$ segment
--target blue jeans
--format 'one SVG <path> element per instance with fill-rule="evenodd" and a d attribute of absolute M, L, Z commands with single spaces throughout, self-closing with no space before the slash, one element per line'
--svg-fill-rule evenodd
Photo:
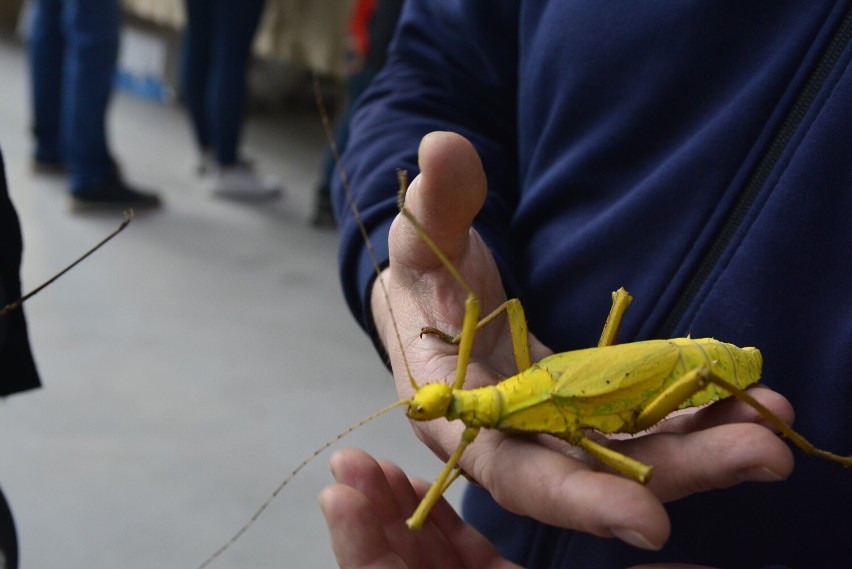
<path fill-rule="evenodd" d="M 189 113 L 197 143 L 202 150 L 211 152 L 218 163 L 227 166 L 237 162 L 239 140 L 246 100 L 247 67 L 249 62 L 252 43 L 266 0 L 186 0 L 187 20 L 183 43 L 182 66 L 182 91 Z"/>
<path fill-rule="evenodd" d="M 117 0 L 37 0 L 29 45 L 34 125 L 36 142 L 35 159 L 42 161 L 64 162 L 70 171 L 71 191 L 107 182 L 115 176 L 115 167 L 108 149 L 105 128 L 105 116 L 112 88 L 119 43 L 120 12 Z"/>

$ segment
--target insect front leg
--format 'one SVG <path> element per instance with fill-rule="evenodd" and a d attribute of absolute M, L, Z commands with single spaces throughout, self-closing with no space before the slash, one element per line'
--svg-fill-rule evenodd
<path fill-rule="evenodd" d="M 506 301 L 477 323 L 475 331 L 479 330 L 496 319 L 502 312 L 506 312 L 511 334 L 514 354 L 517 366 L 519 372 L 528 369 L 531 365 L 527 323 L 522 305 L 519 299 L 515 298 Z M 433 327 L 425 327 L 421 330 L 421 334 L 427 334 L 435 336 L 447 343 L 454 344 L 459 344 L 462 334 L 453 336 Z"/>
<path fill-rule="evenodd" d="M 443 469 L 430 488 L 411 517 L 406 522 L 407 526 L 413 530 L 421 529 L 429 513 L 453 481 L 457 478 L 460 473 L 458 463 L 465 449 L 473 442 L 480 431 L 480 427 L 468 427 L 464 431 L 459 445 L 446 463 Z"/>
<path fill-rule="evenodd" d="M 467 366 L 469 362 L 474 338 L 476 330 L 476 325 L 480 310 L 480 303 L 478 298 L 472 292 L 468 294 L 465 304 L 465 312 L 462 331 L 460 340 L 457 366 L 455 379 L 453 385 L 453 389 L 460 389 L 463 387 L 466 375 Z"/>

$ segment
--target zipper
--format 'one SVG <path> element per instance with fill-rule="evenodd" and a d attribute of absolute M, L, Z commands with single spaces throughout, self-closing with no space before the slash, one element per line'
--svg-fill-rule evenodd
<path fill-rule="evenodd" d="M 841 22 L 807 82 L 795 101 L 732 210 L 692 277 L 680 294 L 656 337 L 671 337 L 693 303 L 700 290 L 723 255 L 753 204 L 758 194 L 774 170 L 804 118 L 814 102 L 842 53 L 852 38 L 852 9 L 849 9 Z"/>

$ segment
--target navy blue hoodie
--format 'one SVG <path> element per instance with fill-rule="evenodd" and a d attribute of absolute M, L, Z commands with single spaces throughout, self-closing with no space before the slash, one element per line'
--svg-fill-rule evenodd
<path fill-rule="evenodd" d="M 765 359 L 763 382 L 790 398 L 797 412 L 796 429 L 820 446 L 843 454 L 852 451 L 852 44 L 852 1 L 737 2 L 516 0 L 408 0 L 387 64 L 355 112 L 344 162 L 374 245 L 386 260 L 388 227 L 394 215 L 395 168 L 415 171 L 419 138 L 433 130 L 453 130 L 471 139 L 484 160 L 490 195 L 475 225 L 495 254 L 508 292 L 523 300 L 532 333 L 556 351 L 594 346 L 609 304 L 609 291 L 623 285 L 636 297 L 621 331 L 621 341 L 689 335 L 760 347 Z M 468 491 L 464 508 L 467 519 L 482 529 L 508 557 L 529 567 L 623 567 L 643 561 L 685 561 L 727 567 L 839 567 L 852 557 L 852 471 L 797 452 L 796 472 L 785 483 L 745 485 L 686 498 L 667 506 L 674 526 L 670 542 L 659 555 L 639 551 L 617 542 L 550 527 L 502 512 L 481 489 Z M 369 331 L 365 300 L 374 271 L 338 187 L 335 198 L 341 229 L 341 273 L 347 302 Z"/>

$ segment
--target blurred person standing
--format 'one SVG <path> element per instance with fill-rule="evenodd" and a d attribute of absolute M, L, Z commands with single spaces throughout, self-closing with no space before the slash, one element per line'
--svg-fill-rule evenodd
<path fill-rule="evenodd" d="M 117 60 L 119 42 L 120 14 L 118 0 L 35 0 L 29 43 L 29 53 L 35 141 L 33 168 L 38 173 L 68 173 L 72 206 L 75 210 L 96 207 L 156 207 L 161 202 L 156 195 L 138 190 L 125 182 L 110 152 L 106 134 L 105 122 Z"/>
<path fill-rule="evenodd" d="M 8 196 L 2 152 L 0 152 L 0 397 L 40 387 L 40 380 L 31 351 L 23 309 L 19 307 L 8 311 L 2 310 L 21 297 L 20 267 L 22 256 L 22 239 L 18 217 Z M 0 492 L 0 567 L 7 569 L 18 569 L 18 539 L 12 512 L 1 490 Z"/>
<path fill-rule="evenodd" d="M 401 11 L 404 0 L 355 0 L 348 25 L 351 36 L 350 67 L 346 82 L 347 93 L 343 114 L 335 131 L 335 143 L 339 153 L 344 151 L 349 135 L 349 123 L 351 115 L 361 95 L 384 64 L 389 46 Z M 325 154 L 316 193 L 314 211 L 311 223 L 316 227 L 334 227 L 336 223 L 333 214 L 330 193 L 331 180 L 337 174 L 333 155 L 329 148 Z"/>
<path fill-rule="evenodd" d="M 182 91 L 189 113 L 194 135 L 201 154 L 199 173 L 205 177 L 214 195 L 225 198 L 240 200 L 264 200 L 276 198 L 282 193 L 279 181 L 259 175 L 252 163 L 239 153 L 239 144 L 247 96 L 247 73 L 252 44 L 265 4 L 265 0 L 185 0 L 187 22 L 183 42 L 182 67 Z"/>

